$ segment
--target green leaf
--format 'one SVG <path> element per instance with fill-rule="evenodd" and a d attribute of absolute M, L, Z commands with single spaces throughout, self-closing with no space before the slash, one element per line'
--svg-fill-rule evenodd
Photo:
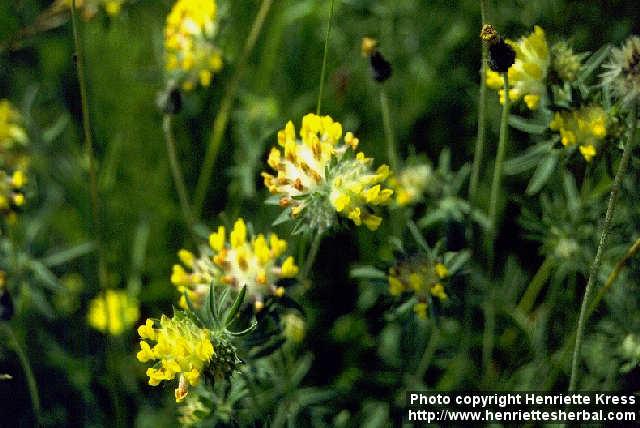
<path fill-rule="evenodd" d="M 539 192 L 549 179 L 554 172 L 559 159 L 558 155 L 555 151 L 550 153 L 544 158 L 542 159 L 528 185 L 526 192 L 529 195 L 533 195 Z"/>
<path fill-rule="evenodd" d="M 228 331 L 232 336 L 240 337 L 245 336 L 256 330 L 257 326 L 257 321 L 253 320 L 250 326 L 243 330 L 238 332 Z"/>
<path fill-rule="evenodd" d="M 581 68 L 577 75 L 576 80 L 581 83 L 585 81 L 602 63 L 609 55 L 612 46 L 607 44 L 601 48 L 592 55 L 588 59 Z"/>
<path fill-rule="evenodd" d="M 350 271 L 350 277 L 354 279 L 386 279 L 386 276 L 384 272 L 378 269 L 373 266 L 367 265 L 363 265 L 361 266 L 354 266 Z"/>
<path fill-rule="evenodd" d="M 528 120 L 516 115 L 509 115 L 509 125 L 514 128 L 530 134 L 542 134 L 546 131 L 548 127 L 548 123 L 544 123 Z"/>
<path fill-rule="evenodd" d="M 272 226 L 276 226 L 291 220 L 291 208 L 285 208 L 280 214 L 277 218 L 273 221 Z"/>
<path fill-rule="evenodd" d="M 195 318 L 201 325 L 202 326 L 207 326 L 207 325 L 197 310 L 193 305 L 193 303 L 189 297 L 187 292 L 186 289 L 183 293 L 183 295 L 187 304 L 187 306 L 189 310 L 189 314 L 190 316 Z"/>
<path fill-rule="evenodd" d="M 516 175 L 533 168 L 539 164 L 540 160 L 543 156 L 547 155 L 553 150 L 553 146 L 557 140 L 556 138 L 537 144 L 529 148 L 521 155 L 512 159 L 507 160 L 504 164 L 504 168 L 503 170 L 505 175 Z"/>
<path fill-rule="evenodd" d="M 46 143 L 50 143 L 62 134 L 67 127 L 69 123 L 70 119 L 69 115 L 65 113 L 58 118 L 53 125 L 46 129 L 42 133 L 42 140 Z"/>
<path fill-rule="evenodd" d="M 238 312 L 240 307 L 244 300 L 246 292 L 246 285 L 244 285 L 236 298 L 225 319 L 225 327 L 229 326 L 233 321 Z"/>
<path fill-rule="evenodd" d="M 72 260 L 82 256 L 91 252 L 95 249 L 95 244 L 92 242 L 87 242 L 55 253 L 44 258 L 42 262 L 45 266 L 50 267 L 58 266 L 66 263 Z"/>

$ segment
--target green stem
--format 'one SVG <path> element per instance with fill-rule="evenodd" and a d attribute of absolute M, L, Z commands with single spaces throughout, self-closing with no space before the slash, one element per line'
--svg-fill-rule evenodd
<path fill-rule="evenodd" d="M 497 151 L 494 169 L 494 174 L 491 189 L 489 211 L 489 219 L 490 223 L 488 247 L 489 270 L 493 270 L 494 254 L 494 247 L 496 235 L 496 224 L 497 208 L 503 170 L 503 165 L 508 137 L 508 123 L 510 104 L 508 93 L 509 86 L 508 79 L 508 72 L 503 73 L 504 85 L 504 102 L 501 117 L 499 143 Z"/>
<path fill-rule="evenodd" d="M 495 307 L 495 294 L 493 286 L 489 291 L 489 298 L 484 307 L 484 318 L 485 318 L 483 335 L 482 350 L 482 356 L 483 370 L 485 374 L 485 379 L 488 379 L 491 371 L 491 362 L 495 339 L 495 322 L 496 318 Z"/>
<path fill-rule="evenodd" d="M 191 233 L 194 234 L 194 220 L 187 195 L 186 187 L 180 165 L 177 159 L 175 138 L 172 129 L 172 116 L 166 113 L 163 117 L 163 128 L 170 167 L 183 214 L 186 223 Z"/>
<path fill-rule="evenodd" d="M 627 261 L 636 255 L 640 250 L 640 239 L 637 239 L 631 246 L 620 260 L 616 264 L 613 270 L 609 275 L 605 284 L 598 292 L 591 305 L 588 313 L 587 318 L 593 313 L 604 296 L 613 285 Z"/>
<path fill-rule="evenodd" d="M 39 426 L 41 421 L 40 414 L 40 402 L 37 383 L 26 353 L 20 344 L 11 327 L 8 323 L 0 323 L 0 324 L 4 329 L 12 344 L 15 352 L 18 357 L 24 372 L 31 400 L 33 413 L 36 421 L 36 425 Z"/>
<path fill-rule="evenodd" d="M 322 240 L 323 231 L 319 230 L 315 235 L 308 253 L 306 258 L 304 262 L 304 265 L 301 271 L 300 277 L 303 281 L 307 279 L 316 257 Z"/>
<path fill-rule="evenodd" d="M 602 256 L 607 244 L 608 235 L 611 223 L 614 214 L 618 194 L 627 168 L 634 143 L 637 124 L 637 104 L 634 104 L 631 113 L 631 129 L 630 138 L 624 148 L 623 154 L 613 184 L 610 195 L 600 240 L 594 261 L 591 268 L 581 307 L 578 323 L 572 361 L 569 391 L 575 391 L 576 387 L 578 370 L 578 363 L 585 327 L 588 317 L 588 313 L 589 303 L 597 277 L 602 260 Z"/>
<path fill-rule="evenodd" d="M 554 259 L 549 255 L 543 262 L 534 276 L 517 307 L 524 315 L 529 312 L 533 306 L 542 288 L 548 279 L 554 264 Z"/>
<path fill-rule="evenodd" d="M 474 203 L 476 199 L 478 185 L 483 156 L 485 141 L 486 90 L 486 66 L 488 55 L 488 49 L 485 43 L 482 43 L 482 61 L 480 71 L 480 84 L 478 110 L 477 138 L 475 147 L 473 164 L 469 187 L 469 196 L 470 202 Z M 486 0 L 480 0 L 482 25 L 487 24 L 486 9 L 487 9 Z"/>
<path fill-rule="evenodd" d="M 330 12 L 324 44 L 323 59 L 320 77 L 318 97 L 317 101 L 316 110 L 316 114 L 320 115 L 321 110 L 321 106 L 324 89 L 325 76 L 326 72 L 326 68 L 328 53 L 328 46 L 332 24 L 334 12 L 334 0 L 331 0 L 330 7 Z"/>
<path fill-rule="evenodd" d="M 213 123 L 213 128 L 210 140 L 206 150 L 204 161 L 196 187 L 193 208 L 193 213 L 194 219 L 200 219 L 207 190 L 209 186 L 215 163 L 229 119 L 231 110 L 240 82 L 245 70 L 250 56 L 255 46 L 256 42 L 274 0 L 263 0 L 256 16 L 240 57 L 237 64 L 235 72 L 230 82 L 226 87 L 218 112 L 215 117 Z"/>
<path fill-rule="evenodd" d="M 96 243 L 98 262 L 98 283 L 104 297 L 105 309 L 108 313 L 109 304 L 106 291 L 108 286 L 107 282 L 108 277 L 103 240 L 102 214 L 98 191 L 97 172 L 91 128 L 84 64 L 84 54 L 81 46 L 77 15 L 76 0 L 72 0 L 71 8 L 72 28 L 75 52 L 75 62 L 80 92 L 85 151 L 87 155 L 89 164 L 89 185 L 93 223 L 93 232 Z M 113 386 L 109 388 L 116 417 L 116 426 L 122 426 L 120 402 L 116 384 L 115 374 L 107 367 L 110 380 Z M 107 317 L 106 356 L 108 361 L 110 352 L 110 342 L 108 334 L 110 330 L 109 323 L 109 317 Z"/>
<path fill-rule="evenodd" d="M 433 325 L 431 335 L 418 365 L 416 372 L 416 379 L 421 383 L 432 359 L 438 344 L 439 336 L 439 330 L 436 325 Z"/>
<path fill-rule="evenodd" d="M 387 144 L 387 157 L 390 164 L 391 170 L 397 172 L 399 165 L 398 157 L 395 145 L 395 141 L 392 124 L 388 98 L 383 87 L 380 92 L 380 100 L 383 123 L 385 137 Z"/>
<path fill-rule="evenodd" d="M 407 222 L 407 226 L 411 234 L 416 242 L 426 254 L 431 255 L 431 250 L 427 242 L 421 233 L 417 225 L 413 219 L 409 218 Z"/>

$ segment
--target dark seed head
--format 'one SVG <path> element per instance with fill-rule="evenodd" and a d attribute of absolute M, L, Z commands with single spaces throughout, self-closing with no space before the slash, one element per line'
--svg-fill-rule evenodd
<path fill-rule="evenodd" d="M 373 73 L 373 76 L 376 81 L 381 83 L 389 79 L 392 74 L 392 69 L 391 65 L 383 56 L 378 50 L 371 54 L 370 59 L 371 68 Z"/>
<path fill-rule="evenodd" d="M 489 57 L 488 64 L 491 70 L 502 73 L 507 72 L 509 68 L 514 64 L 515 60 L 516 54 L 513 48 L 501 38 L 497 41 L 489 46 Z"/>

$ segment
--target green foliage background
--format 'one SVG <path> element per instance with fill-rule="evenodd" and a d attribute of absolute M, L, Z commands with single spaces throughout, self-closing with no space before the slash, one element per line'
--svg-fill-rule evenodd
<path fill-rule="evenodd" d="M 615 152 L 602 164 L 591 189 L 575 189 L 559 174 L 541 195 L 524 195 L 529 177 L 507 177 L 503 227 L 498 238 L 499 279 L 490 284 L 473 263 L 449 285 L 451 300 L 441 311 L 438 323 L 388 315 L 393 305 L 384 284 L 349 278 L 349 266 L 392 262 L 392 246 L 386 238 L 393 222 L 385 220 L 379 232 L 343 229 L 322 242 L 310 289 L 295 294 L 306 311 L 307 332 L 304 342 L 262 362 L 262 370 L 275 373 L 272 384 L 258 384 L 259 396 L 241 402 L 235 424 L 383 426 L 399 421 L 406 389 L 567 389 L 569 357 L 561 352 L 574 328 L 588 268 L 596 249 L 598 222 L 603 215 Z M 109 341 L 86 325 L 87 302 L 98 293 L 87 174 L 87 159 L 83 152 L 79 92 L 72 58 L 73 48 L 70 23 L 19 40 L 20 45 L 10 49 L 7 44 L 50 5 L 44 0 L 0 1 L 0 97 L 12 100 L 24 114 L 33 146 L 33 190 L 14 239 L 20 251 L 18 275 L 11 281 L 17 315 L 10 322 L 27 351 L 41 394 L 44 426 L 173 426 L 175 409 L 171 389 L 146 386 L 143 365 L 134 360 L 138 340 L 134 330 Z M 168 278 L 179 247 L 195 248 L 184 226 L 168 166 L 156 96 L 163 86 L 162 34 L 171 1 L 141 0 L 126 4 L 119 16 L 109 20 L 103 13 L 82 25 L 91 116 L 96 149 L 110 287 L 125 288 L 140 297 L 142 318 L 169 313 L 178 295 Z M 367 60 L 359 55 L 362 36 L 375 37 L 395 70 L 386 86 L 401 155 L 423 154 L 436 164 L 443 148 L 450 151 L 453 172 L 472 160 L 476 132 L 480 53 L 479 1 L 338 0 L 330 43 L 323 111 L 359 136 L 364 152 L 385 161 L 384 136 L 378 100 L 379 86 L 372 81 Z M 315 109 L 329 1 L 275 0 L 242 82 L 207 196 L 203 222 L 211 228 L 242 216 L 259 230 L 267 229 L 280 210 L 262 204 L 267 195 L 259 176 L 278 129 Z M 550 42 L 568 38 L 577 52 L 594 52 L 605 43 L 619 44 L 639 27 L 640 11 L 635 1 L 513 1 L 490 2 L 490 19 L 501 32 L 513 38 L 531 31 L 534 24 L 544 27 Z M 194 91 L 184 97 L 184 108 L 175 120 L 179 155 L 189 189 L 194 189 L 213 119 L 259 5 L 256 0 L 219 1 L 222 18 L 218 41 L 226 63 L 210 89 Z M 637 370 L 621 374 L 619 348 L 625 336 L 640 330 L 637 308 L 640 265 L 636 259 L 607 298 L 588 327 L 583 384 L 584 389 L 638 389 Z M 584 248 L 585 260 L 577 260 L 564 277 L 559 265 L 551 269 L 557 280 L 537 301 L 543 311 L 521 320 L 510 312 L 542 262 L 541 244 L 524 225 L 528 221 L 543 232 L 557 222 L 571 228 L 571 216 L 585 215 L 591 223 Z M 23 371 L 4 337 L 0 343 L 0 372 L 12 373 L 13 381 L 0 381 L 0 426 L 34 423 Z M 629 202 L 620 208 L 601 279 L 638 235 L 640 209 Z M 486 299 L 496 300 L 496 353 L 487 370 L 481 356 Z M 500 109 L 495 92 L 489 90 L 487 159 L 495 153 Z M 513 158 L 533 143 L 526 134 L 513 130 L 506 158 Z M 539 219 L 541 200 L 554 198 L 558 217 L 545 225 Z M 623 200 L 638 201 L 640 189 L 636 172 L 625 183 Z M 489 160 L 482 171 L 481 199 L 486 201 L 492 169 Z M 426 231 L 430 244 L 447 235 L 446 225 Z M 432 351 L 423 377 L 417 376 L 427 346 Z M 568 197 L 591 205 L 570 212 Z M 584 173 L 577 163 L 566 168 L 578 178 Z M 640 164 L 636 155 L 630 169 L 637 171 Z M 304 248 L 294 238 L 290 248 Z M 112 389 L 119 398 L 115 412 Z M 405 248 L 415 246 L 406 236 Z M 105 346 L 113 348 L 108 361 Z M 107 377 L 107 365 L 115 375 Z"/>

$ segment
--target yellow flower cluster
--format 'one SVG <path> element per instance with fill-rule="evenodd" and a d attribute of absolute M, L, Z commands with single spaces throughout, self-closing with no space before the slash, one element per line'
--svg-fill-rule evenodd
<path fill-rule="evenodd" d="M 90 19 L 95 16 L 101 7 L 103 8 L 109 16 L 114 16 L 118 15 L 123 5 L 126 0 L 75 0 L 76 8 L 80 10 L 84 19 Z M 72 5 L 72 0 L 62 0 L 64 7 L 70 9 Z"/>
<path fill-rule="evenodd" d="M 176 313 L 172 319 L 163 315 L 159 322 L 159 328 L 155 328 L 156 324 L 153 320 L 147 319 L 145 324 L 138 328 L 138 333 L 142 339 L 140 343 L 141 349 L 137 354 L 137 359 L 143 363 L 150 361 L 157 360 L 153 367 L 148 368 L 146 373 L 149 378 L 148 385 L 157 386 L 160 382 L 172 380 L 178 375 L 178 386 L 175 390 L 176 403 L 181 401 L 188 395 L 188 387 L 197 385 L 203 372 L 215 354 L 210 331 L 206 329 L 199 328 L 192 320 L 182 313 Z M 149 344 L 155 342 L 153 347 Z"/>
<path fill-rule="evenodd" d="M 281 148 L 272 148 L 268 158 L 268 164 L 277 174 L 262 173 L 265 185 L 271 193 L 280 195 L 279 206 L 291 208 L 291 217 L 300 218 L 312 228 L 325 229 L 334 224 L 336 212 L 352 220 L 357 225 L 365 224 L 370 230 L 378 229 L 382 219 L 373 213 L 372 207 L 389 203 L 393 190 L 383 187 L 382 183 L 386 180 L 390 173 L 388 165 L 382 165 L 374 172 L 371 168 L 372 160 L 360 152 L 353 156 L 347 156 L 347 152 L 355 152 L 359 141 L 350 131 L 343 135 L 342 125 L 330 117 L 307 114 L 303 118 L 298 140 L 292 121 L 288 122 L 285 129 L 278 132 L 278 144 Z"/>
<path fill-rule="evenodd" d="M 0 103 L 0 212 L 10 223 L 16 220 L 16 211 L 25 204 L 23 189 L 27 181 L 26 170 L 29 161 L 24 151 L 27 141 L 27 136 L 22 124 L 22 118 L 19 112 L 15 110 L 8 100 L 2 99 Z"/>
<path fill-rule="evenodd" d="M 408 166 L 402 169 L 398 175 L 389 179 L 389 185 L 395 190 L 396 198 L 396 203 L 400 206 L 404 206 L 418 202 L 421 198 L 428 186 L 430 182 L 432 175 L 431 167 L 427 164 L 417 164 Z"/>
<path fill-rule="evenodd" d="M 449 273 L 445 265 L 441 263 L 432 264 L 425 260 L 410 260 L 399 264 L 389 269 L 388 281 L 389 285 L 389 291 L 391 295 L 398 296 L 405 292 L 413 292 L 419 302 L 414 306 L 414 310 L 419 317 L 426 318 L 429 296 L 437 297 L 440 300 L 446 300 L 448 296 L 445 292 L 442 281 L 448 277 Z"/>
<path fill-rule="evenodd" d="M 584 107 L 577 110 L 561 112 L 556 112 L 554 117 L 549 126 L 551 130 L 556 131 L 560 134 L 562 144 L 566 147 L 570 147 L 578 144 L 580 152 L 588 163 L 597 154 L 596 145 L 606 137 L 607 133 L 607 116 L 604 110 L 598 106 L 592 106 L 590 107 Z"/>
<path fill-rule="evenodd" d="M 166 68 L 171 78 L 179 82 L 184 90 L 192 90 L 198 83 L 205 87 L 210 85 L 214 73 L 219 71 L 222 67 L 222 59 L 220 51 L 212 42 L 217 30 L 217 24 L 216 20 L 217 6 L 215 0 L 178 0 L 167 17 L 165 34 Z"/>
<path fill-rule="evenodd" d="M 546 92 L 546 86 L 545 81 L 550 64 L 550 54 L 544 31 L 539 26 L 535 26 L 532 34 L 517 41 L 505 40 L 508 44 L 512 46 L 516 53 L 515 64 L 508 69 L 509 89 L 508 97 L 512 102 L 523 98 L 525 103 L 530 110 L 536 110 Z M 501 104 L 504 100 L 503 77 L 498 73 L 487 69 L 486 82 L 489 87 L 499 91 Z"/>
<path fill-rule="evenodd" d="M 107 290 L 105 294 L 100 294 L 89 302 L 88 321 L 89 325 L 99 331 L 115 335 L 120 335 L 124 330 L 133 326 L 138 319 L 139 315 L 139 310 L 137 301 L 129 296 L 124 290 Z"/>
<path fill-rule="evenodd" d="M 287 243 L 275 234 L 271 234 L 267 237 L 262 234 L 249 238 L 244 220 L 240 218 L 235 223 L 227 239 L 225 227 L 221 226 L 210 236 L 208 249 L 206 253 L 197 258 L 194 254 L 186 250 L 182 250 L 178 253 L 182 263 L 174 265 L 171 280 L 181 293 L 186 292 L 190 299 L 196 306 L 200 306 L 212 283 L 227 285 L 239 290 L 246 285 L 246 294 L 254 303 L 256 310 L 263 309 L 265 295 L 283 296 L 284 288 L 275 285 L 280 278 L 294 278 L 298 273 L 298 268 L 292 256 L 286 257 L 280 265 L 279 261 L 287 248 Z M 181 306 L 186 307 L 184 296 L 181 300 Z"/>

